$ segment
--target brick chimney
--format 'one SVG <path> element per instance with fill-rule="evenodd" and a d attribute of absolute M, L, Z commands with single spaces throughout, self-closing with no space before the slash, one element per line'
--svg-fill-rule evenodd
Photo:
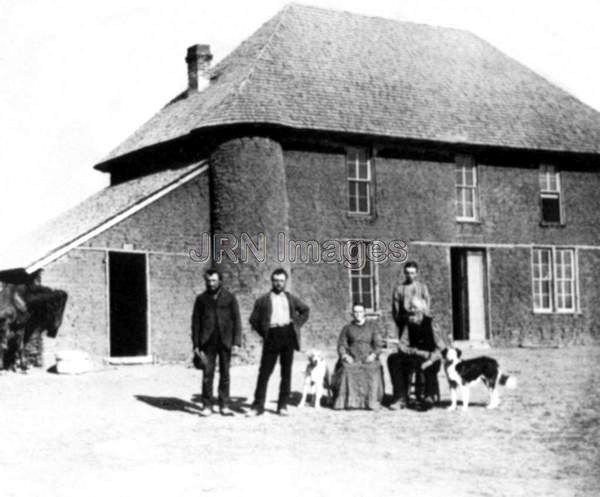
<path fill-rule="evenodd" d="M 211 61 L 213 57 L 210 51 L 210 46 L 197 44 L 192 46 L 187 49 L 186 61 L 188 70 L 188 92 L 202 91 L 209 85 L 209 76 L 208 72 L 210 67 Z"/>

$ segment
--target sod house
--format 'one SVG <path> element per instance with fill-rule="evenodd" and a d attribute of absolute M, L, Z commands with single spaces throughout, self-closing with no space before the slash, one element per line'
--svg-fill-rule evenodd
<path fill-rule="evenodd" d="M 20 241 L 0 257 L 1 278 L 25 278 L 43 269 L 42 284 L 64 289 L 70 294 L 63 326 L 50 348 L 76 348 L 117 361 L 183 360 L 191 354 L 190 317 L 195 294 L 204 290 L 203 271 L 214 264 L 223 271 L 225 285 L 238 294 L 245 323 L 256 295 L 268 290 L 271 270 L 282 265 L 291 271 L 290 287 L 312 307 L 304 345 L 330 345 L 336 338 L 353 302 L 360 299 L 391 336 L 395 331 L 390 316 L 392 289 L 401 277 L 404 258 L 419 262 L 421 277 L 430 287 L 433 317 L 456 340 L 484 341 L 494 345 L 594 341 L 600 334 L 600 114 L 476 36 L 460 30 L 390 20 L 292 4 L 282 10 L 215 66 L 208 45 L 195 45 L 187 51 L 188 87 L 94 167 L 111 176 L 111 185 Z M 256 346 L 255 334 L 245 326 L 246 351 Z M 330 254 L 338 247 L 348 247 L 346 264 Z M 250 241 L 250 257 L 243 258 L 244 240 Z M 352 259 L 359 253 L 384 256 Z"/>

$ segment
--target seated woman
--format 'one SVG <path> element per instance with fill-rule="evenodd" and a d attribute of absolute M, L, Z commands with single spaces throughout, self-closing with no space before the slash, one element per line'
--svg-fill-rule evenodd
<path fill-rule="evenodd" d="M 342 329 L 338 342 L 338 349 L 339 359 L 334 372 L 333 379 L 334 400 L 333 409 L 347 409 L 358 408 L 375 409 L 379 408 L 383 394 L 383 383 L 382 368 L 378 358 L 381 351 L 382 342 L 381 335 L 375 323 L 366 320 L 364 304 L 357 303 L 353 305 L 352 311 L 353 321 Z"/>

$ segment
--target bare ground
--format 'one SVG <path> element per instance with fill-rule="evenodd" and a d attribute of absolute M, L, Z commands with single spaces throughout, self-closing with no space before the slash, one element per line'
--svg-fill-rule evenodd
<path fill-rule="evenodd" d="M 350 412 L 291 408 L 291 416 L 283 419 L 269 412 L 260 418 L 246 420 L 245 416 L 200 418 L 197 413 L 200 373 L 180 365 L 120 367 L 77 376 L 62 376 L 36 372 L 26 375 L 7 374 L 0 377 L 0 496 L 13 496 L 227 496 L 242 495 L 331 496 L 461 495 L 468 496 L 551 496 L 600 495 L 600 347 L 560 349 L 498 349 L 487 353 L 499 359 L 504 370 L 519 376 L 519 389 L 502 392 L 500 409 L 488 411 L 483 406 L 488 397 L 482 386 L 474 388 L 472 409 L 466 413 L 435 409 L 425 412 L 408 411 Z M 241 407 L 251 399 L 257 366 L 240 366 L 232 369 L 232 391 Z M 301 391 L 303 356 L 297 353 L 293 389 Z M 275 401 L 278 381 L 277 375 L 271 381 L 269 398 Z M 448 400 L 447 382 L 441 378 L 442 400 Z"/>

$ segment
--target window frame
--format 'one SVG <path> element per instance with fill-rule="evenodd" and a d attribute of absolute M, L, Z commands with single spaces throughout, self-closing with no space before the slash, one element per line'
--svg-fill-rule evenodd
<path fill-rule="evenodd" d="M 346 179 L 347 201 L 347 213 L 352 216 L 369 217 L 374 216 L 374 162 L 373 158 L 374 154 L 366 147 L 347 147 L 345 157 Z M 366 183 L 366 189 L 367 211 L 360 210 L 358 190 L 358 184 Z M 367 171 L 367 178 L 360 178 L 360 161 L 361 153 L 364 154 Z M 354 176 L 350 176 L 349 171 L 349 159 L 351 154 L 355 154 Z M 355 195 L 356 209 L 351 211 L 352 187 L 356 185 Z"/>
<path fill-rule="evenodd" d="M 553 304 L 554 296 L 554 275 L 553 252 L 551 247 L 532 247 L 532 264 L 531 268 L 532 272 L 532 288 L 533 308 L 534 312 L 542 314 L 552 313 L 554 308 Z M 536 279 L 535 276 L 536 254 L 543 251 L 547 251 L 549 254 L 549 269 L 550 275 L 549 280 L 544 280 L 540 278 Z M 536 289 L 538 281 L 549 281 L 549 307 L 536 307 Z"/>
<path fill-rule="evenodd" d="M 576 314 L 580 312 L 579 291 L 579 276 L 578 253 L 576 248 L 561 246 L 534 246 L 531 253 L 532 297 L 532 305 L 534 314 Z M 548 251 L 550 254 L 550 308 L 536 308 L 536 282 L 534 266 L 535 265 L 536 251 Z M 571 288 L 572 306 L 567 308 L 563 306 L 559 307 L 559 282 L 570 282 Z M 571 263 L 571 278 L 568 279 L 563 277 L 559 281 L 557 267 L 559 266 L 558 261 L 558 254 L 561 254 L 561 262 L 560 266 L 564 266 L 564 259 L 562 254 L 566 252 L 570 253 Z M 563 292 L 563 296 L 568 295 Z"/>
<path fill-rule="evenodd" d="M 479 186 L 478 169 L 477 164 L 473 157 L 469 155 L 458 154 L 455 158 L 454 176 L 455 190 L 455 200 L 456 222 L 479 222 Z M 472 195 L 473 216 L 463 216 L 467 203 L 462 195 L 460 202 L 458 196 L 458 188 L 463 191 L 470 190 Z M 470 166 L 472 173 L 472 185 L 466 184 L 466 168 Z M 461 183 L 459 184 L 456 179 L 457 174 L 459 167 L 461 170 Z M 461 212 L 459 212 L 459 205 L 461 205 Z"/>
<path fill-rule="evenodd" d="M 358 277 L 359 280 L 361 300 L 362 302 L 362 278 L 369 277 L 371 281 L 371 299 L 373 306 L 369 307 L 365 306 L 365 311 L 368 316 L 378 316 L 381 311 L 380 307 L 379 292 L 378 263 L 372 260 L 369 260 L 369 264 L 371 269 L 371 275 L 366 275 L 362 274 L 363 269 L 359 269 L 360 273 Z M 353 278 L 355 278 L 353 271 L 357 271 L 351 267 L 348 267 L 349 301 L 349 308 L 351 312 L 352 305 L 355 301 L 353 289 Z M 373 240 L 361 239 L 353 239 L 345 241 L 348 244 L 360 243 L 365 245 L 365 254 L 367 253 L 369 245 L 373 243 Z"/>
<path fill-rule="evenodd" d="M 558 170 L 554 164 L 540 164 L 538 170 L 539 197 L 540 211 L 540 225 L 545 226 L 560 226 L 564 225 L 564 215 L 562 197 L 562 186 L 560 170 Z M 544 214 L 543 203 L 544 199 L 556 199 L 558 202 L 558 207 L 559 221 L 553 221 L 545 220 L 543 216 Z M 555 187 L 551 189 L 551 175 L 554 175 L 554 179 Z"/>

